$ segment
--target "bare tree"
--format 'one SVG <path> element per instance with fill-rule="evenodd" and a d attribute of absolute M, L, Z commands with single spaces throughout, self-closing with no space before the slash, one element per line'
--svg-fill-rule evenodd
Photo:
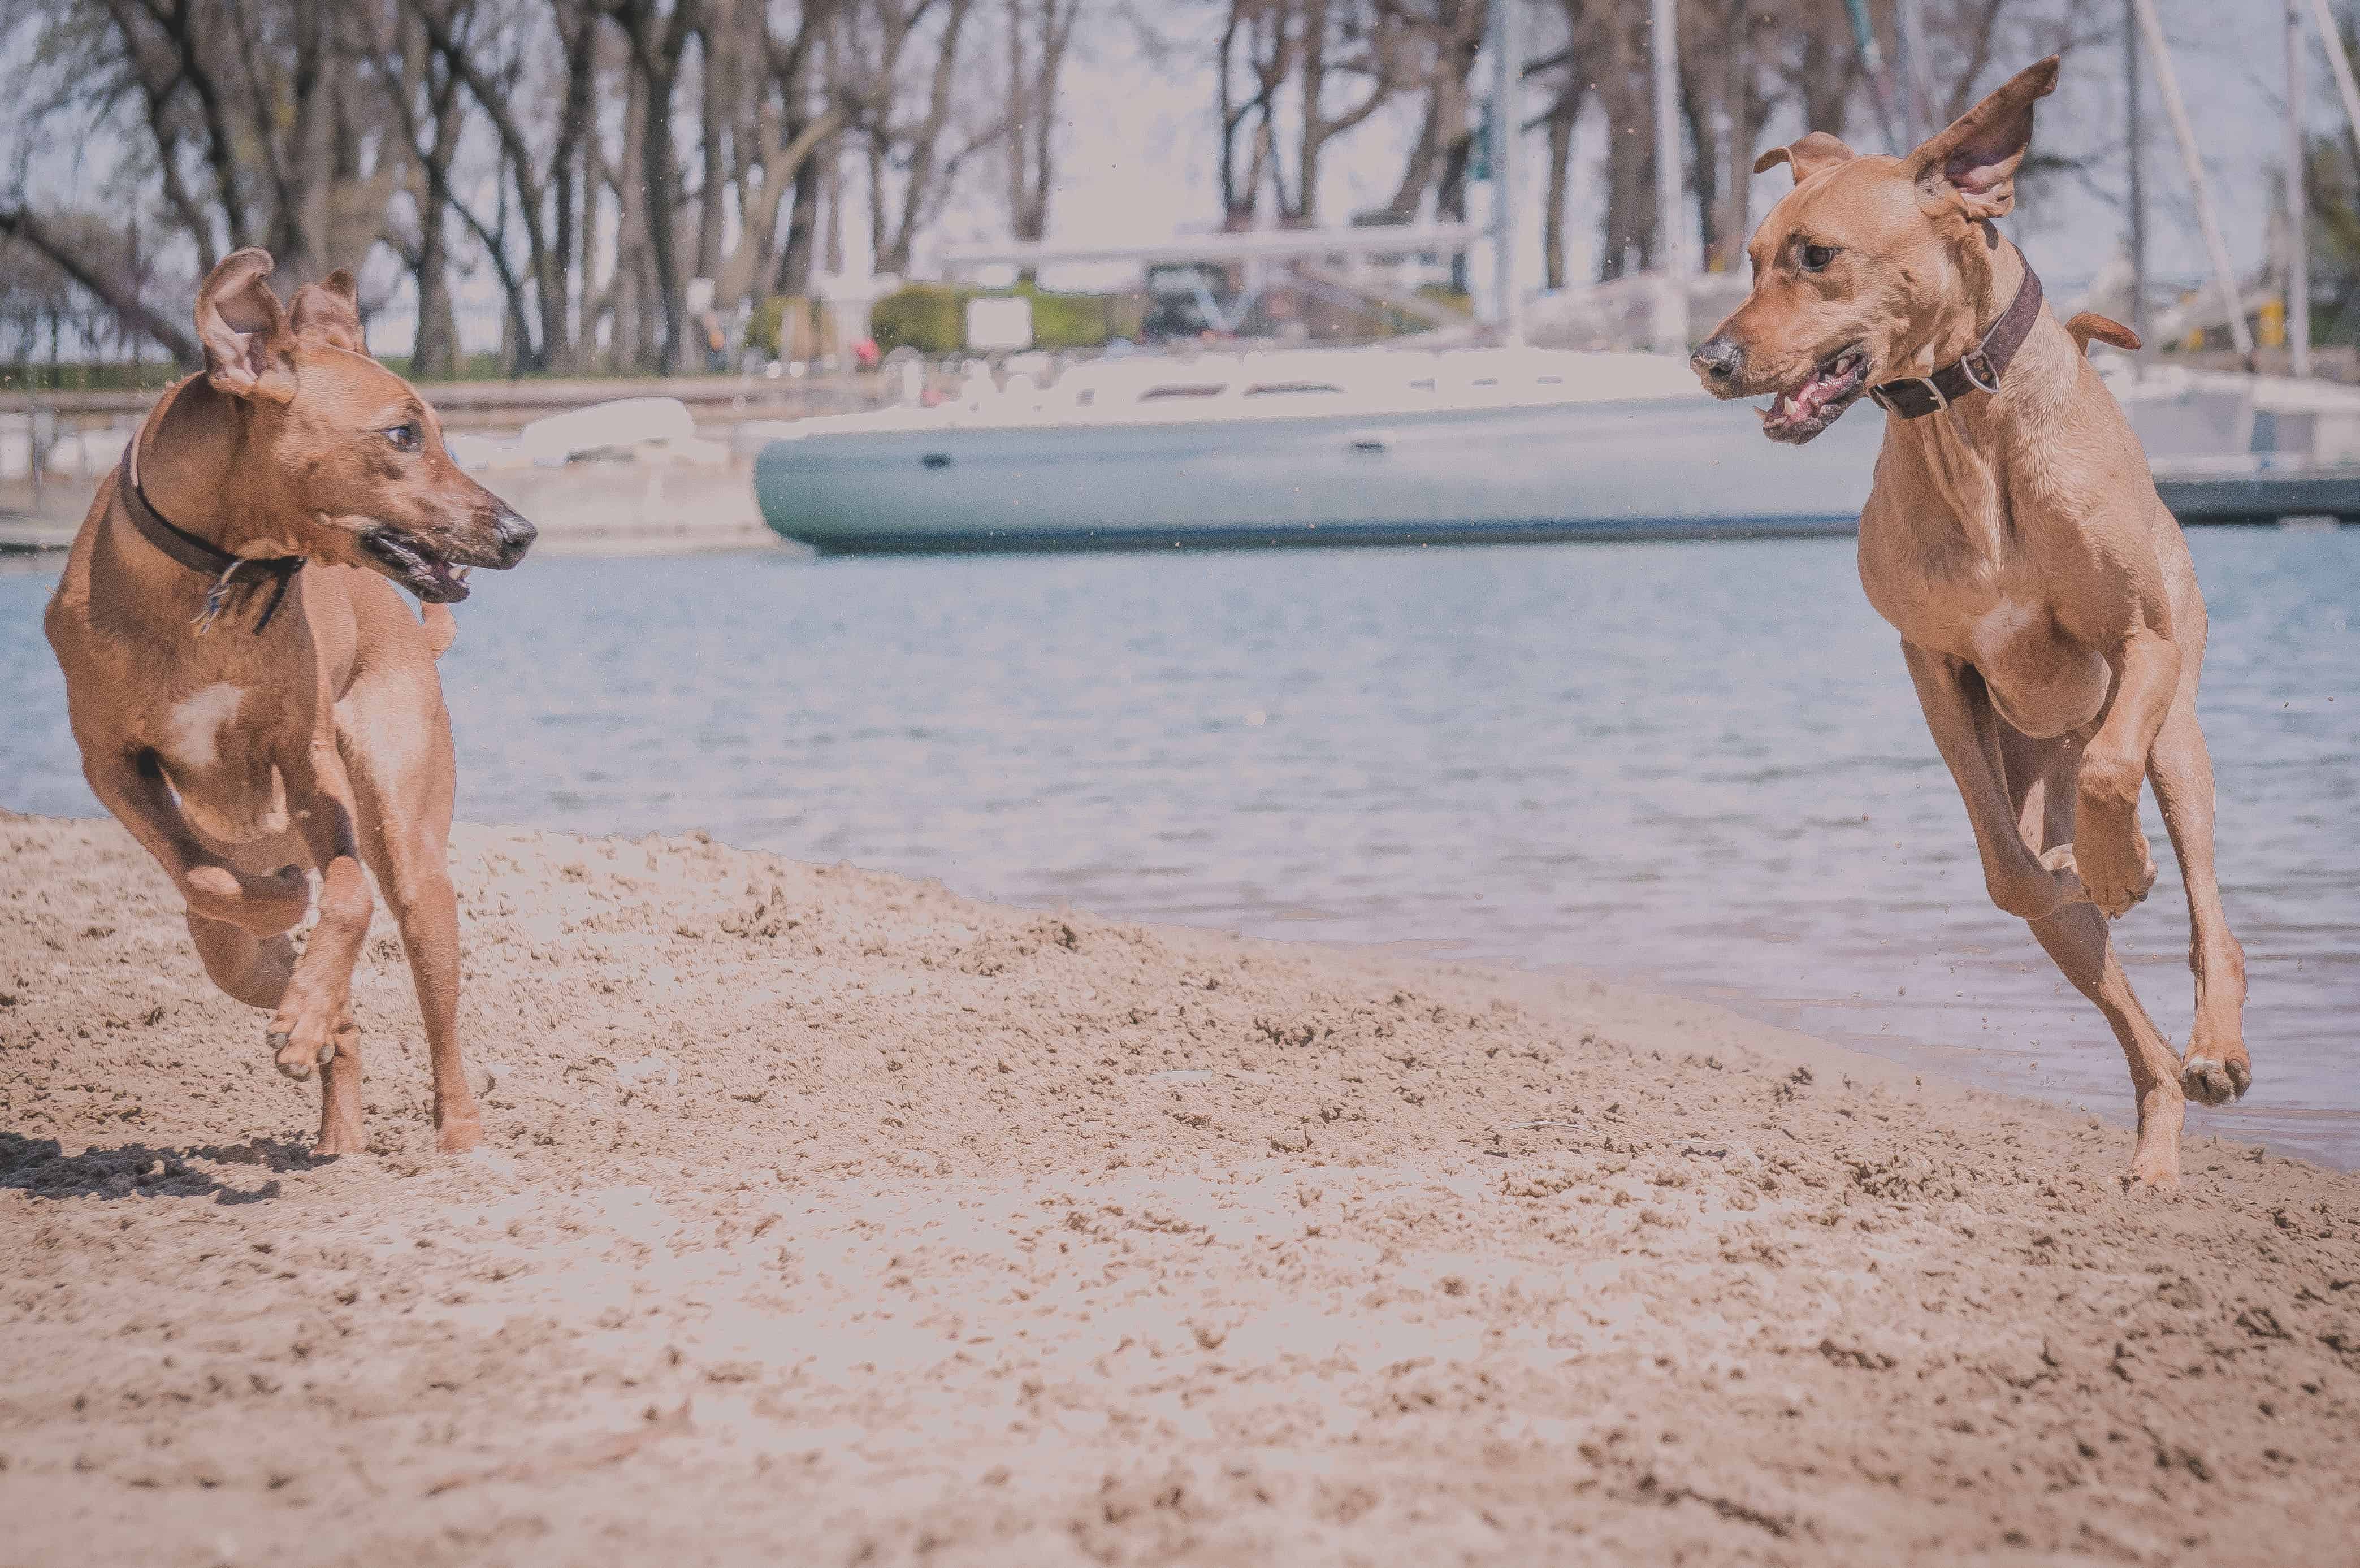
<path fill-rule="evenodd" d="M 1380 9 L 1396 36 L 1394 61 L 1400 91 L 1423 91 L 1424 104 L 1418 135 L 1405 160 L 1403 175 L 1384 210 L 1394 221 L 1408 222 L 1416 216 L 1428 191 L 1461 186 L 1474 133 L 1470 80 L 1487 28 L 1490 7 L 1486 0 L 1379 0 Z"/>
<path fill-rule="evenodd" d="M 681 270 L 676 219 L 680 197 L 679 158 L 672 125 L 677 93 L 689 43 L 699 38 L 705 14 L 705 0 L 606 0 L 606 13 L 628 38 L 629 67 L 639 86 L 639 173 L 645 191 L 639 208 L 651 273 L 648 285 L 661 328 L 656 349 L 656 368 L 666 376 L 678 371 L 688 335 L 685 278 Z"/>
<path fill-rule="evenodd" d="M 1218 45 L 1219 182 L 1224 229 L 1237 231 L 1251 228 L 1260 191 L 1268 177 L 1274 149 L 1274 109 L 1277 94 L 1290 73 L 1291 54 L 1284 6 L 1271 0 L 1229 0 Z M 1240 141 L 1245 143 L 1244 165 L 1240 169 Z"/>
<path fill-rule="evenodd" d="M 939 210 L 967 160 L 1005 136 L 1009 122 L 1007 104 L 978 114 L 960 93 L 970 62 L 962 50 L 976 0 L 868 0 L 866 5 L 846 9 L 838 35 L 837 70 L 844 87 L 848 126 L 858 137 L 864 159 L 873 265 L 880 274 L 907 273 L 920 232 Z"/>
<path fill-rule="evenodd" d="M 26 246 L 93 297 L 129 328 L 157 343 L 181 365 L 200 364 L 202 357 L 189 325 L 148 306 L 135 271 L 100 255 L 73 221 L 44 218 L 21 206 L 0 204 L 0 237 Z"/>
<path fill-rule="evenodd" d="M 1057 115 L 1064 71 L 1085 0 L 1007 0 L 1007 131 L 1005 138 L 1010 224 L 1013 238 L 1035 243 L 1045 236 L 1052 193 L 1054 188 Z"/>

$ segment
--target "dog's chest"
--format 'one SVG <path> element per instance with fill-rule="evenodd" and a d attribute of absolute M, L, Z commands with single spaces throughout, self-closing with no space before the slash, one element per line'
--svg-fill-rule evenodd
<path fill-rule="evenodd" d="M 278 694 L 223 679 L 172 696 L 151 717 L 151 745 L 180 801 L 183 815 L 200 833 L 221 843 L 242 844 L 283 833 L 290 825 L 284 780 L 272 759 L 269 738 Z"/>

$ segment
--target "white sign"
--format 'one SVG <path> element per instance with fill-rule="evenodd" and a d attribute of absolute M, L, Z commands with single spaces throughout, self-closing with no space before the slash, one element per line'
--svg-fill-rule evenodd
<path fill-rule="evenodd" d="M 1028 349 L 1033 345 L 1033 324 L 1032 300 L 1023 295 L 979 296 L 968 299 L 966 310 L 966 343 L 970 353 Z"/>

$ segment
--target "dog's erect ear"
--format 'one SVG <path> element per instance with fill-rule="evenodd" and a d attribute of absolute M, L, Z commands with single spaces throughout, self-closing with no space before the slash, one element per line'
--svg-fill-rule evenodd
<path fill-rule="evenodd" d="M 279 300 L 264 281 L 275 264 L 267 250 L 246 246 L 217 263 L 201 286 L 194 312 L 197 333 L 205 356 L 208 379 L 219 390 L 237 397 L 283 405 L 293 398 L 296 384 L 293 362 L 296 341 Z"/>
<path fill-rule="evenodd" d="M 290 310 L 291 327 L 297 337 L 358 354 L 367 354 L 363 327 L 358 314 L 356 287 L 350 271 L 339 268 L 316 283 L 307 284 L 297 292 Z"/>
<path fill-rule="evenodd" d="M 1826 132 L 1811 132 L 1794 143 L 1765 151 L 1756 160 L 1753 169 L 1758 175 L 1783 162 L 1790 164 L 1797 185 L 1821 171 L 1851 160 L 1857 155 L 1839 138 Z"/>
<path fill-rule="evenodd" d="M 2000 217 L 2013 209 L 2015 176 L 2027 151 L 2033 130 L 2035 101 L 2055 90 L 2059 73 L 2059 58 L 2054 55 L 2017 73 L 1955 122 L 1915 150 L 1904 161 L 1905 170 L 1930 201 L 1959 205 L 1971 219 L 1982 220 Z"/>

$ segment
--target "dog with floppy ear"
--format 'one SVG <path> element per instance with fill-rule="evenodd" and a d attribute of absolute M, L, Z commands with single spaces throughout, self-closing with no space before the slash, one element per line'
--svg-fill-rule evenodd
<path fill-rule="evenodd" d="M 1928 726 L 1966 805 L 1991 898 L 2023 920 L 2067 977 L 2104 1016 L 2128 1060 L 2139 1125 L 2127 1182 L 2137 1191 L 2175 1188 L 2185 1099 L 2219 1104 L 2246 1091 L 2252 1069 L 2242 1034 L 2245 959 L 2222 911 L 2213 863 L 2213 777 L 2195 704 L 2207 629 L 2205 607 L 2180 527 L 2158 498 L 2139 442 L 2083 351 L 2089 338 L 2136 342 L 2103 318 L 2077 317 L 2070 332 L 2046 310 L 2036 273 L 1994 223 L 2011 210 L 2038 101 L 2056 86 L 2054 57 L 2020 72 L 1949 127 L 1904 157 L 1861 156 L 1823 132 L 1764 154 L 1757 169 L 1788 163 L 1797 181 L 1752 236 L 1752 291 L 1693 357 L 1703 385 L 1722 397 L 1770 395 L 1765 434 L 1797 444 L 1820 433 L 1864 394 L 1887 410 L 1887 430 L 1858 539 L 1860 576 L 1871 604 L 1897 629 Z M 2157 874 L 2137 817 L 2144 782 L 2150 783 L 2184 871 L 2197 1005 L 2187 1051 L 2176 1059 L 2136 998 L 2111 946 L 2109 924 L 2146 897 Z"/>
<path fill-rule="evenodd" d="M 359 1032 L 350 1013 L 351 977 L 374 911 L 366 866 L 390 903 L 412 972 L 430 1050 L 438 1147 L 452 1153 L 475 1147 L 482 1128 L 458 1042 L 459 935 L 447 846 L 454 786 L 453 746 L 434 661 L 451 643 L 469 566 L 512 567 L 535 538 L 533 527 L 459 471 L 443 447 L 439 422 L 417 391 L 366 354 L 351 278 L 342 271 L 301 289 L 286 309 L 265 282 L 272 258 L 250 247 L 224 259 L 202 283 L 194 314 L 206 369 L 167 390 L 97 493 L 46 615 L 47 634 L 65 676 L 71 723 L 93 790 L 168 873 L 185 901 L 188 928 L 209 976 L 226 994 L 271 1014 L 266 1040 L 282 1073 L 298 1080 L 322 1070 L 321 1154 L 357 1153 L 363 1146 Z M 309 909 L 316 872 L 320 917 L 299 958 L 288 934 Z M 396 584 L 421 601 L 413 615 Z"/>

